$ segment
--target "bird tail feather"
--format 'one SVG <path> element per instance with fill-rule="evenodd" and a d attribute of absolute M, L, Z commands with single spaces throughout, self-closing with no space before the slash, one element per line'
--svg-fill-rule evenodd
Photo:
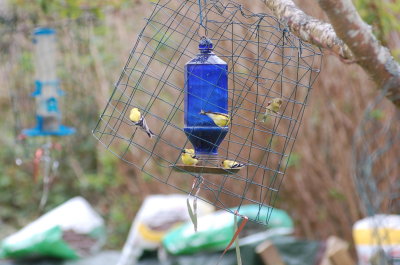
<path fill-rule="evenodd" d="M 141 128 L 146 132 L 150 139 L 151 138 L 156 135 L 151 131 L 146 122 L 145 119 L 142 119 L 142 121 Z"/>
<path fill-rule="evenodd" d="M 240 168 L 245 166 L 245 164 L 242 164 L 239 163 L 235 164 L 231 167 L 234 168 Z"/>

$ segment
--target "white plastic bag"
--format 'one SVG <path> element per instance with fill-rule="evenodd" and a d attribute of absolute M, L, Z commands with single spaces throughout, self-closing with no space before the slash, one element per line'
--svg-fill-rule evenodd
<path fill-rule="evenodd" d="M 396 264 L 400 264 L 400 215 L 386 215 L 380 214 L 357 221 L 353 226 L 353 238 L 356 245 L 356 249 L 360 265 L 370 265 L 370 259 L 376 255 L 378 251 L 383 250 L 388 258 L 392 260 L 397 260 Z"/>
<path fill-rule="evenodd" d="M 144 250 L 154 250 L 159 247 L 164 236 L 167 232 L 177 224 L 190 220 L 186 203 L 187 195 L 175 194 L 169 195 L 151 195 L 146 198 L 136 216 L 132 224 L 128 238 L 124 246 L 121 257 L 117 265 L 134 265 Z M 202 201 L 198 201 L 198 211 L 199 217 L 213 211 L 214 207 Z"/>

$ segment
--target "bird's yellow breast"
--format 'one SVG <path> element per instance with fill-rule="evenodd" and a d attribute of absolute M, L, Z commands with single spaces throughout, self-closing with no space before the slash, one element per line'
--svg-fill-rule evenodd
<path fill-rule="evenodd" d="M 278 112 L 280 108 L 280 104 L 276 103 L 272 103 L 271 106 L 271 110 L 275 112 Z"/>
<path fill-rule="evenodd" d="M 130 116 L 129 117 L 131 121 L 136 123 L 140 121 L 141 117 L 141 113 L 140 112 L 137 108 L 133 108 L 130 113 Z"/>
<path fill-rule="evenodd" d="M 194 159 L 192 154 L 188 154 L 184 153 L 181 157 L 183 164 L 188 165 L 196 165 L 198 163 L 198 159 L 195 158 Z"/>
<path fill-rule="evenodd" d="M 234 162 L 235 161 L 226 160 L 224 161 L 223 162 L 223 168 L 228 169 L 232 167 Z"/>
<path fill-rule="evenodd" d="M 216 114 L 207 114 L 214 122 L 217 126 L 222 127 L 224 127 L 228 125 L 230 121 L 229 117 L 227 116 Z"/>

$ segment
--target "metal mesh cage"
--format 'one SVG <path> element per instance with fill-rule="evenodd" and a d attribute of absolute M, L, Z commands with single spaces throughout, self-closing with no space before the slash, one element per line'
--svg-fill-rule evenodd
<path fill-rule="evenodd" d="M 385 97 L 387 90 L 385 87 L 368 105 L 353 137 L 353 180 L 357 189 L 360 207 L 366 216 L 372 216 L 376 214 L 388 214 L 400 212 L 400 181 L 399 177 L 400 169 L 399 165 L 400 161 L 400 128 L 399 124 L 400 118 L 400 111 L 386 101 Z"/>
<path fill-rule="evenodd" d="M 312 85 L 319 72 L 321 53 L 292 34 L 275 18 L 267 14 L 255 14 L 233 1 L 213 1 L 200 4 L 194 0 L 169 0 L 155 3 L 154 8 L 136 42 L 111 96 L 93 132 L 96 138 L 108 149 L 124 161 L 135 167 L 146 175 L 206 201 L 220 208 L 233 212 L 240 211 L 241 205 L 256 204 L 260 211 L 249 219 L 263 224 L 267 223 L 285 173 L 287 163 L 295 141 Z M 214 45 L 214 53 L 228 64 L 228 111 L 231 117 L 228 133 L 219 147 L 218 155 L 194 171 L 179 167 L 182 150 L 192 147 L 183 129 L 185 92 L 184 65 L 196 55 L 203 28 Z M 131 108 L 139 108 L 156 137 L 150 138 L 128 119 Z M 269 101 L 275 98 L 281 98 L 283 102 L 279 112 L 271 113 L 265 123 L 259 119 L 265 112 Z M 236 170 L 221 169 L 220 162 L 226 159 L 246 164 L 243 168 Z"/>

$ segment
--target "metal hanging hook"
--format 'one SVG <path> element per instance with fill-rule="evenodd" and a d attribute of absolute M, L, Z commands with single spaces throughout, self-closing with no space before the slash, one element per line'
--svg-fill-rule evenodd
<path fill-rule="evenodd" d="M 206 25 L 203 24 L 203 20 L 202 7 L 201 0 L 198 0 L 199 9 L 199 13 L 200 25 L 204 30 L 204 34 L 200 34 L 200 29 L 199 27 L 198 34 L 200 36 L 207 36 L 208 32 Z M 206 0 L 204 0 L 204 5 L 206 5 Z"/>

